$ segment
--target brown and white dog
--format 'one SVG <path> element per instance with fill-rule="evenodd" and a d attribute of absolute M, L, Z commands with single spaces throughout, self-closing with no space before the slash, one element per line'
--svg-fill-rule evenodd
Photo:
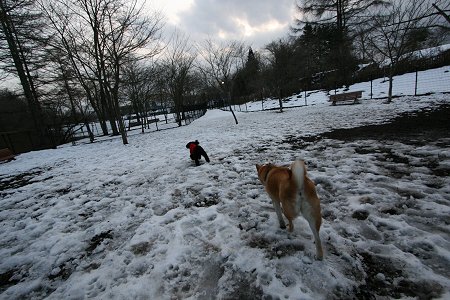
<path fill-rule="evenodd" d="M 272 164 L 260 165 L 256 165 L 259 179 L 264 186 L 273 203 L 279 222 L 281 228 L 286 228 L 282 215 L 282 211 L 289 222 L 289 231 L 292 232 L 294 227 L 293 220 L 301 213 L 308 222 L 314 236 L 316 248 L 316 259 L 323 260 L 323 252 L 319 232 L 322 220 L 321 215 L 320 201 L 317 195 L 314 182 L 307 177 L 304 161 L 297 160 L 292 163 L 290 168 L 276 166 Z"/>

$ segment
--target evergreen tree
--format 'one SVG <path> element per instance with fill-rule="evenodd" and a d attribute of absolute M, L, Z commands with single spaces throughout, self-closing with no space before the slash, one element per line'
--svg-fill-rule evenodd
<path fill-rule="evenodd" d="M 297 5 L 297 10 L 303 18 L 295 20 L 297 26 L 292 29 L 295 32 L 301 31 L 303 26 L 309 23 L 314 25 L 327 24 L 334 24 L 338 32 L 347 32 L 353 28 L 367 21 L 369 17 L 367 13 L 372 7 L 376 7 L 389 5 L 391 1 L 385 0 L 356 0 L 352 1 L 344 0 L 301 0 Z"/>
<path fill-rule="evenodd" d="M 251 47 L 250 46 L 249 50 L 246 63 L 244 68 L 245 68 L 248 75 L 253 76 L 251 75 L 256 75 L 259 70 L 259 62 L 256 57 Z"/>
<path fill-rule="evenodd" d="M 296 26 L 292 29 L 294 33 L 303 32 L 303 35 L 315 35 L 313 41 L 319 43 L 319 45 L 315 44 L 313 49 L 318 57 L 307 57 L 309 69 L 314 69 L 313 65 L 320 66 L 318 71 L 323 71 L 336 70 L 334 78 L 329 78 L 338 85 L 348 84 L 353 71 L 356 69 L 356 59 L 352 53 L 352 45 L 356 30 L 360 25 L 369 20 L 370 14 L 367 13 L 371 8 L 388 5 L 391 1 L 381 0 L 357 0 L 353 1 L 341 0 L 302 0 L 297 5 L 297 9 L 302 18 L 296 20 Z M 311 38 L 309 38 L 309 43 L 311 43 Z M 300 40 L 300 43 L 305 42 Z"/>
<path fill-rule="evenodd" d="M 5 0 L 0 0 L 0 23 L 1 27 L 0 34 L 0 55 L 1 61 L 4 65 L 4 71 L 17 75 L 22 87 L 23 91 L 33 122 L 33 127 L 39 138 L 39 143 L 38 147 L 48 147 L 50 143 L 43 116 L 38 92 L 36 86 L 36 78 L 34 74 L 36 70 L 43 66 L 38 63 L 42 59 L 40 43 L 45 40 L 43 34 L 40 30 L 42 26 L 41 18 L 40 14 L 36 11 L 34 0 L 19 1 Z"/>
<path fill-rule="evenodd" d="M 295 44 L 295 55 L 301 78 L 313 78 L 330 87 L 335 87 L 336 84 L 341 85 L 349 83 L 350 77 L 356 67 L 357 62 L 352 53 L 352 47 L 347 38 L 342 39 L 336 26 L 332 24 L 315 25 L 307 24 L 304 28 L 303 35 L 296 39 Z M 308 86 L 314 83 L 308 80 Z M 316 86 L 320 88 L 325 86 Z"/>
<path fill-rule="evenodd" d="M 288 93 L 296 91 L 298 89 L 299 79 L 298 71 L 300 67 L 298 63 L 295 59 L 295 50 L 293 43 L 288 40 L 280 40 L 271 43 L 265 47 L 270 53 L 269 59 L 270 65 L 267 76 L 267 85 L 274 95 L 279 95 L 280 93 L 284 95 Z"/>
<path fill-rule="evenodd" d="M 254 93 L 259 89 L 259 85 L 258 85 L 260 78 L 259 74 L 260 70 L 260 63 L 254 52 L 250 46 L 248 53 L 247 59 L 242 69 L 237 72 L 234 82 L 234 88 L 236 96 L 245 96 L 250 95 Z"/>

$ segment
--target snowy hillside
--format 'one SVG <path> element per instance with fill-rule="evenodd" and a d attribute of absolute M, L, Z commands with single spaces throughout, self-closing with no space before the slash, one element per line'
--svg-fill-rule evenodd
<path fill-rule="evenodd" d="M 439 68 L 418 72 L 417 77 L 417 87 L 416 84 L 416 73 L 408 73 L 394 77 L 393 90 L 393 96 L 416 95 L 422 95 L 431 93 L 450 92 L 450 66 L 446 66 Z M 388 82 L 387 78 L 379 78 L 369 82 L 363 82 L 354 84 L 348 87 L 349 91 L 363 91 L 362 98 L 365 99 L 387 98 Z M 306 105 L 314 105 L 326 103 L 329 98 L 328 94 L 341 93 L 346 91 L 342 88 L 336 90 L 326 91 L 318 90 L 306 92 Z M 261 101 L 257 101 L 250 103 L 245 106 L 235 107 L 236 110 L 260 111 L 262 108 L 266 109 L 279 108 L 279 103 L 278 99 L 265 99 L 263 103 Z M 283 107 L 293 107 L 301 105 L 305 105 L 305 93 L 301 93 L 286 98 L 283 102 Z"/>
<path fill-rule="evenodd" d="M 450 104 L 448 93 L 429 96 L 396 98 L 389 106 L 380 100 L 363 100 L 361 104 L 332 106 L 324 102 L 280 112 L 270 111 L 236 114 L 240 124 L 236 125 L 230 113 L 213 109 L 190 125 L 176 129 L 129 136 L 130 145 L 122 146 L 120 138 L 82 145 L 22 154 L 14 161 L 0 165 L 0 299 L 262 299 L 340 299 L 386 297 L 450 298 L 450 176 L 450 137 L 447 131 L 414 136 L 415 128 L 408 128 L 397 135 L 395 126 L 375 137 L 375 128 L 369 128 L 364 136 L 350 130 L 327 135 L 331 130 L 389 123 L 405 112 L 432 112 L 435 108 Z M 257 178 L 255 164 L 269 162 L 287 165 L 296 158 L 304 158 L 322 201 L 323 223 L 321 234 L 325 255 L 324 261 L 315 261 L 311 232 L 303 218 L 296 219 L 293 234 L 280 229 L 270 201 Z M 198 139 L 211 158 L 211 163 L 195 167 L 188 157 L 187 141 Z"/>

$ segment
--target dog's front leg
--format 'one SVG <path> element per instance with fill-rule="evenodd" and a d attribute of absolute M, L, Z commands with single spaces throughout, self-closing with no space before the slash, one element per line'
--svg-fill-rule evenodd
<path fill-rule="evenodd" d="M 283 218 L 280 204 L 279 202 L 272 199 L 272 202 L 278 218 L 281 230 L 286 228 L 286 225 Z"/>

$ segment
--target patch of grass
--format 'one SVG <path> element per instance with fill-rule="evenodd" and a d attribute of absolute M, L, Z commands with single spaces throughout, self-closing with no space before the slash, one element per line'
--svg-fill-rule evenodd
<path fill-rule="evenodd" d="M 32 179 L 37 176 L 41 174 L 42 174 L 43 171 L 39 169 L 32 171 L 24 173 L 15 176 L 3 178 L 0 178 L 0 191 L 3 191 L 9 189 L 15 189 L 26 186 L 26 185 L 30 184 Z"/>
<path fill-rule="evenodd" d="M 112 233 L 111 235 L 112 230 L 108 230 L 108 231 L 100 233 L 101 234 L 96 235 L 92 238 L 88 247 L 86 250 L 89 256 L 93 251 L 106 239 L 113 239 Z"/>

